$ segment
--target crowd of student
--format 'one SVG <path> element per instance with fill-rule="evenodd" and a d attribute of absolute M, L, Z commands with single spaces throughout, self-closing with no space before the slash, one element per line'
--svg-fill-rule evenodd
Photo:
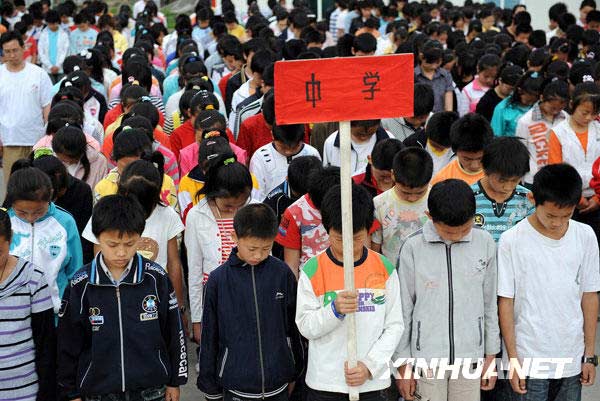
<path fill-rule="evenodd" d="M 140 0 L 111 14 L 106 3 L 86 0 L 80 8 L 68 0 L 52 7 L 49 0 L 37 1 L 26 8 L 23 0 L 3 1 L 0 9 L 0 134 L 6 194 L 0 220 L 0 401 L 57 400 L 126 401 L 177 400 L 188 377 L 188 336 L 199 346 L 198 387 L 207 399 L 340 401 L 347 399 L 350 385 L 358 388 L 361 400 L 562 400 L 580 400 L 582 386 L 595 383 L 595 343 L 600 285 L 599 237 L 600 229 L 600 15 L 594 0 L 583 0 L 576 16 L 561 2 L 549 7 L 550 30 L 532 30 L 530 13 L 521 5 L 509 10 L 486 4 L 396 2 L 338 0 L 321 22 L 302 0 L 295 0 L 291 10 L 274 0 L 264 10 L 252 1 L 245 14 L 224 0 L 219 10 L 200 0 L 193 15 L 177 15 L 172 33 L 153 0 Z M 412 116 L 351 122 L 355 291 L 344 291 L 338 123 L 279 125 L 275 114 L 274 69 L 275 61 L 393 54 L 414 53 L 414 112 Z M 468 357 L 500 375 L 468 376 L 469 364 L 456 380 L 410 362 L 411 358 L 442 359 L 457 367 Z M 510 374 L 516 363 L 532 358 L 568 358 L 564 367 Z M 356 316 L 357 367 L 346 366 L 346 314 Z"/>

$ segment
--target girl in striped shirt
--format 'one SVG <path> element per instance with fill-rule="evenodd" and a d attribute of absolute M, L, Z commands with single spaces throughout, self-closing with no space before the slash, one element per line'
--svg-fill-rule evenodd
<path fill-rule="evenodd" d="M 47 282 L 43 272 L 28 261 L 9 254 L 9 250 L 12 236 L 11 221 L 6 209 L 0 209 L 0 323 L 0 401 L 17 400 L 21 401 L 50 400 L 55 399 L 55 340 L 53 304 Z"/>

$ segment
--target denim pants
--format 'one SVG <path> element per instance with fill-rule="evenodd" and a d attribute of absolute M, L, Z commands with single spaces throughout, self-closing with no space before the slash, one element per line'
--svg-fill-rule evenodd
<path fill-rule="evenodd" d="M 85 401 L 165 401 L 165 394 L 166 386 L 161 386 L 143 390 L 133 391 L 127 391 L 123 393 L 114 393 L 95 396 L 86 396 Z"/>
<path fill-rule="evenodd" d="M 518 394 L 513 391 L 511 385 L 506 389 L 510 396 L 507 400 L 514 401 L 581 401 L 581 392 L 582 386 L 580 380 L 580 375 L 558 379 L 527 379 L 526 384 L 527 394 Z"/>

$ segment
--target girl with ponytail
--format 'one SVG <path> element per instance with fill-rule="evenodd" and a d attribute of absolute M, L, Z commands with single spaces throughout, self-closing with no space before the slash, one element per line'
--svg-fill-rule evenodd
<path fill-rule="evenodd" d="M 53 152 L 56 156 L 65 166 L 70 175 L 85 182 L 92 188 L 105 176 L 108 170 L 108 162 L 102 153 L 88 144 L 86 137 L 82 130 L 78 127 L 74 126 L 65 126 L 57 131 L 52 138 L 51 144 Z"/>
<path fill-rule="evenodd" d="M 161 173 L 162 179 L 161 192 L 161 200 L 165 203 L 175 208 L 177 205 L 177 192 L 173 181 L 169 176 L 164 174 L 164 157 L 159 151 L 152 152 L 152 143 L 144 131 L 140 129 L 125 128 L 121 131 L 117 132 L 113 138 L 114 142 L 112 153 L 112 158 L 116 163 L 116 167 L 111 170 L 106 177 L 99 182 L 94 189 L 94 196 L 96 201 L 104 196 L 116 194 L 118 190 L 118 185 L 121 175 L 129 164 L 134 161 L 141 159 L 151 162 Z"/>

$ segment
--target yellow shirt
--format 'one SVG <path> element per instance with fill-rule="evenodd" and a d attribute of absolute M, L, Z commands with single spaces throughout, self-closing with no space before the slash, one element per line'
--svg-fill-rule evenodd
<path fill-rule="evenodd" d="M 94 202 L 97 202 L 101 198 L 108 195 L 113 195 L 117 193 L 120 175 L 117 168 L 113 168 L 106 177 L 96 184 L 94 191 Z M 172 178 L 165 174 L 163 176 L 163 184 L 161 190 L 161 200 L 165 203 L 176 209 L 178 205 L 177 200 L 177 192 Z"/>
<path fill-rule="evenodd" d="M 228 33 L 232 35 L 237 37 L 241 42 L 245 37 L 246 31 L 245 33 L 245 28 L 238 24 L 234 29 L 228 31 Z"/>
<path fill-rule="evenodd" d="M 114 46 L 116 51 L 121 53 L 121 54 L 125 52 L 128 48 L 128 43 L 125 37 L 119 32 L 115 30 L 112 34 L 114 42 Z"/>

